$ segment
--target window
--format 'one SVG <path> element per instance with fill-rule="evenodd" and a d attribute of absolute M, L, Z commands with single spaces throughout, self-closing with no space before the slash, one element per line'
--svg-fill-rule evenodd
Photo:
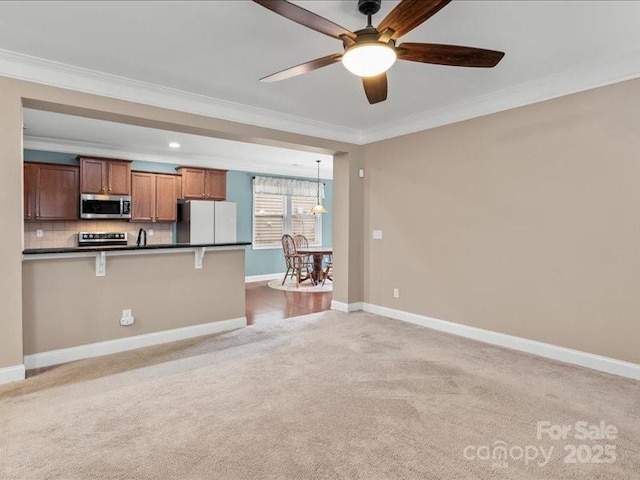
<path fill-rule="evenodd" d="M 254 193 L 254 210 L 253 233 L 253 243 L 254 247 L 275 247 L 281 245 L 281 238 L 285 231 L 285 211 L 286 197 L 282 195 L 258 194 Z"/>
<path fill-rule="evenodd" d="M 286 233 L 293 235 L 301 234 L 307 237 L 310 245 L 318 246 L 322 244 L 321 225 L 321 215 L 315 215 L 310 213 L 311 208 L 316 204 L 316 197 L 256 193 L 254 187 L 253 224 L 253 249 L 270 248 L 281 248 L 281 236 Z"/>

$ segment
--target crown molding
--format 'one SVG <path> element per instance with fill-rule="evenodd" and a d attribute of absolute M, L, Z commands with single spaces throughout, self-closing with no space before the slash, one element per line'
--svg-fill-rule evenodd
<path fill-rule="evenodd" d="M 527 105 L 640 77 L 640 50 L 634 51 L 606 61 L 598 61 L 583 67 L 522 84 L 468 100 L 443 106 L 364 130 L 355 129 L 218 99 L 39 58 L 0 49 L 0 75 L 108 97 L 263 127 L 361 145 L 429 129 Z"/>
<path fill-rule="evenodd" d="M 489 94 L 453 104 L 445 105 L 429 111 L 400 119 L 369 129 L 362 134 L 361 144 L 367 144 L 483 116 L 564 96 L 640 77 L 640 51 L 638 50 L 607 61 L 594 62 L 587 66 L 518 85 Z"/>
<path fill-rule="evenodd" d="M 305 135 L 352 143 L 360 137 L 360 131 L 343 126 L 228 101 L 102 72 L 1 49 L 0 50 L 0 75 L 4 76 L 107 97 L 226 120 Z"/>

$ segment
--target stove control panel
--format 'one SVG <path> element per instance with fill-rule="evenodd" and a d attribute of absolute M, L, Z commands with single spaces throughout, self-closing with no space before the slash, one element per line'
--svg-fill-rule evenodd
<path fill-rule="evenodd" d="M 78 232 L 78 246 L 127 246 L 127 232 Z"/>

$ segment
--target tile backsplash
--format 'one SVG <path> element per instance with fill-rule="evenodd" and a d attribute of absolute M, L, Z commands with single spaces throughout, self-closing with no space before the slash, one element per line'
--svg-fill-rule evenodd
<path fill-rule="evenodd" d="M 162 244 L 173 243 L 172 223 L 133 223 L 122 221 L 89 221 L 85 220 L 73 222 L 30 222 L 24 224 L 24 249 L 46 248 L 77 247 L 77 233 L 81 231 L 94 232 L 126 232 L 128 236 L 128 245 L 135 245 L 139 229 L 144 228 L 147 232 L 147 244 Z M 38 230 L 42 230 L 42 237 L 37 236 Z"/>

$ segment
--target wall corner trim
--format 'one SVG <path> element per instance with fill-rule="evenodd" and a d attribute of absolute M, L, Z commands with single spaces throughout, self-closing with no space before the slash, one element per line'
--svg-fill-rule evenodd
<path fill-rule="evenodd" d="M 528 339 L 442 320 L 373 304 L 363 303 L 364 311 L 463 337 L 490 344 L 532 354 L 551 359 L 623 377 L 640 380 L 640 365 L 612 358 Z"/>
<path fill-rule="evenodd" d="M 23 370 L 50 366 L 87 358 L 91 358 L 170 342 L 242 328 L 248 324 L 245 316 L 232 319 L 224 320 L 175 329 L 167 330 L 78 346 L 38 353 L 25 356 Z"/>
<path fill-rule="evenodd" d="M 13 366 L 0 368 L 0 385 L 17 381 L 25 380 L 25 373 L 26 369 L 24 364 L 20 364 Z"/>
<path fill-rule="evenodd" d="M 363 310 L 363 302 L 356 302 L 348 304 L 343 302 L 332 300 L 331 305 L 331 309 L 347 313 Z"/>

